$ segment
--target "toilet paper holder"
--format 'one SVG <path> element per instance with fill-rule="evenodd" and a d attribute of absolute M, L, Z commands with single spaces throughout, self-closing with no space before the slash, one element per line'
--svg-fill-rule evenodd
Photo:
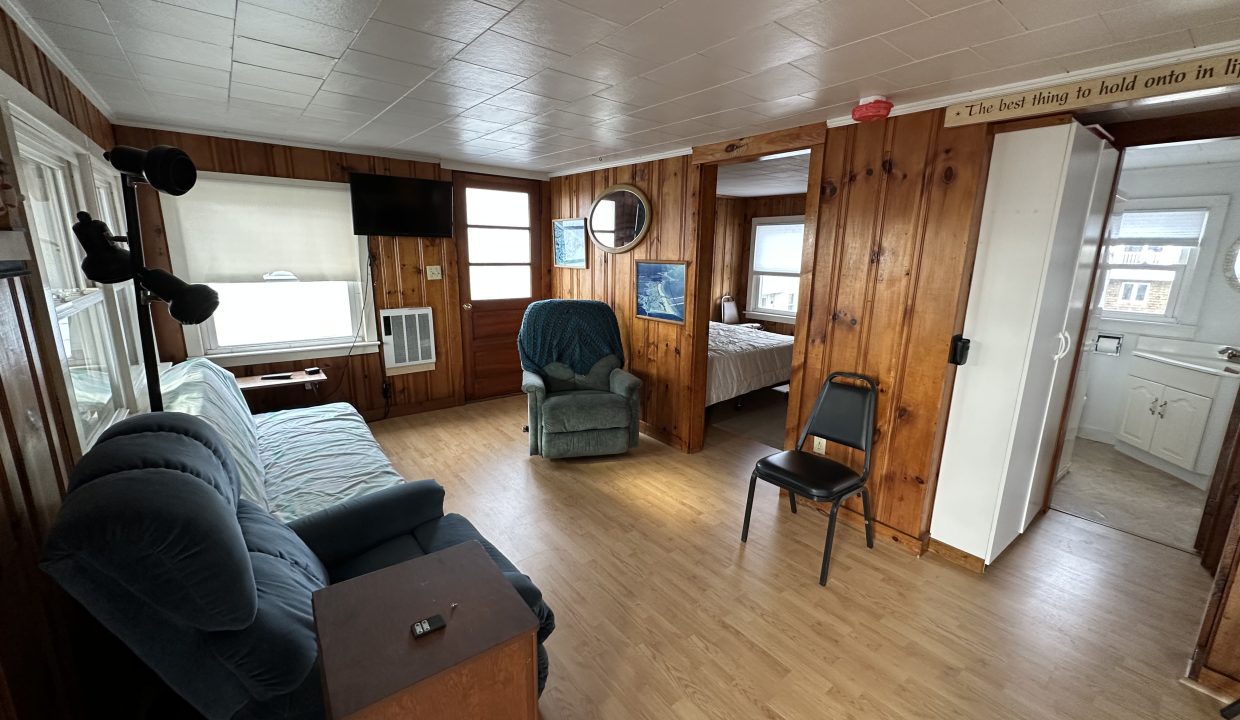
<path fill-rule="evenodd" d="M 1112 356 L 1120 356 L 1123 339 L 1123 334 L 1100 333 L 1095 337 L 1094 349 L 1094 353 Z"/>

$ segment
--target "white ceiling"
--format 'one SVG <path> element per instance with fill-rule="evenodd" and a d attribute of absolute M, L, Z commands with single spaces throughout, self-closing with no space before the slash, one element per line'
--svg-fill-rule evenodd
<path fill-rule="evenodd" d="M 1226 164 L 1240 163 L 1240 138 L 1227 138 L 1229 139 L 1177 143 L 1130 148 L 1125 152 L 1123 170 L 1196 165 Z"/>
<path fill-rule="evenodd" d="M 719 168 L 716 195 L 739 197 L 764 197 L 768 196 L 806 193 L 809 170 L 809 153 L 799 155 L 723 166 Z"/>
<path fill-rule="evenodd" d="M 844 117 L 859 96 L 880 93 L 907 104 L 1220 43 L 1235 43 L 1240 36 L 1240 2 L 1232 0 L 516 0 L 0 0 L 0 4 L 22 3 L 36 27 L 36 39 L 53 45 L 105 102 L 113 120 L 290 142 L 553 172 L 660 153 L 757 132 Z"/>

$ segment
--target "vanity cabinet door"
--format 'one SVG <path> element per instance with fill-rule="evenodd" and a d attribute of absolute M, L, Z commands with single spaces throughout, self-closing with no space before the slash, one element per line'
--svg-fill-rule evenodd
<path fill-rule="evenodd" d="M 1212 401 L 1212 399 L 1167 386 L 1163 392 L 1156 414 L 1158 420 L 1149 449 L 1152 454 L 1190 470 L 1194 468 L 1206 425 Z"/>
<path fill-rule="evenodd" d="M 1144 450 L 1149 450 L 1158 421 L 1157 408 L 1164 393 L 1164 385 L 1130 375 L 1117 434 L 1117 439 Z"/>

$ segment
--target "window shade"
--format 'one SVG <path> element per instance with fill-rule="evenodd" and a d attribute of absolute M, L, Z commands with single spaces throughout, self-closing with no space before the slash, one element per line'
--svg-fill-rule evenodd
<path fill-rule="evenodd" d="M 754 247 L 754 256 L 752 268 L 754 272 L 771 272 L 799 274 L 800 270 L 804 228 L 804 224 L 761 224 L 756 226 L 756 233 Z"/>
<path fill-rule="evenodd" d="M 360 240 L 353 234 L 349 189 L 347 184 L 315 186 L 201 177 L 191 192 L 179 197 L 160 195 L 174 248 L 184 260 L 188 282 L 218 283 L 262 281 L 264 274 L 276 271 L 289 271 L 302 281 L 358 281 L 360 274 Z"/>
<path fill-rule="evenodd" d="M 1133 211 L 1123 212 L 1115 237 L 1122 239 L 1137 239 L 1182 242 L 1168 242 L 1164 244 L 1197 244 L 1200 240 L 1209 212 L 1203 208 L 1182 210 Z"/>

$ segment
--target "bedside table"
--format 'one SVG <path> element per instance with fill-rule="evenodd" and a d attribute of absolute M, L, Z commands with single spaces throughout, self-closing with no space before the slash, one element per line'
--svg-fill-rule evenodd
<path fill-rule="evenodd" d="M 537 720 L 537 619 L 478 542 L 472 541 L 326 587 L 314 593 L 313 600 L 327 715 L 332 720 L 379 720 L 420 717 L 448 720 Z M 446 627 L 415 640 L 410 625 L 437 614 L 445 618 Z"/>

